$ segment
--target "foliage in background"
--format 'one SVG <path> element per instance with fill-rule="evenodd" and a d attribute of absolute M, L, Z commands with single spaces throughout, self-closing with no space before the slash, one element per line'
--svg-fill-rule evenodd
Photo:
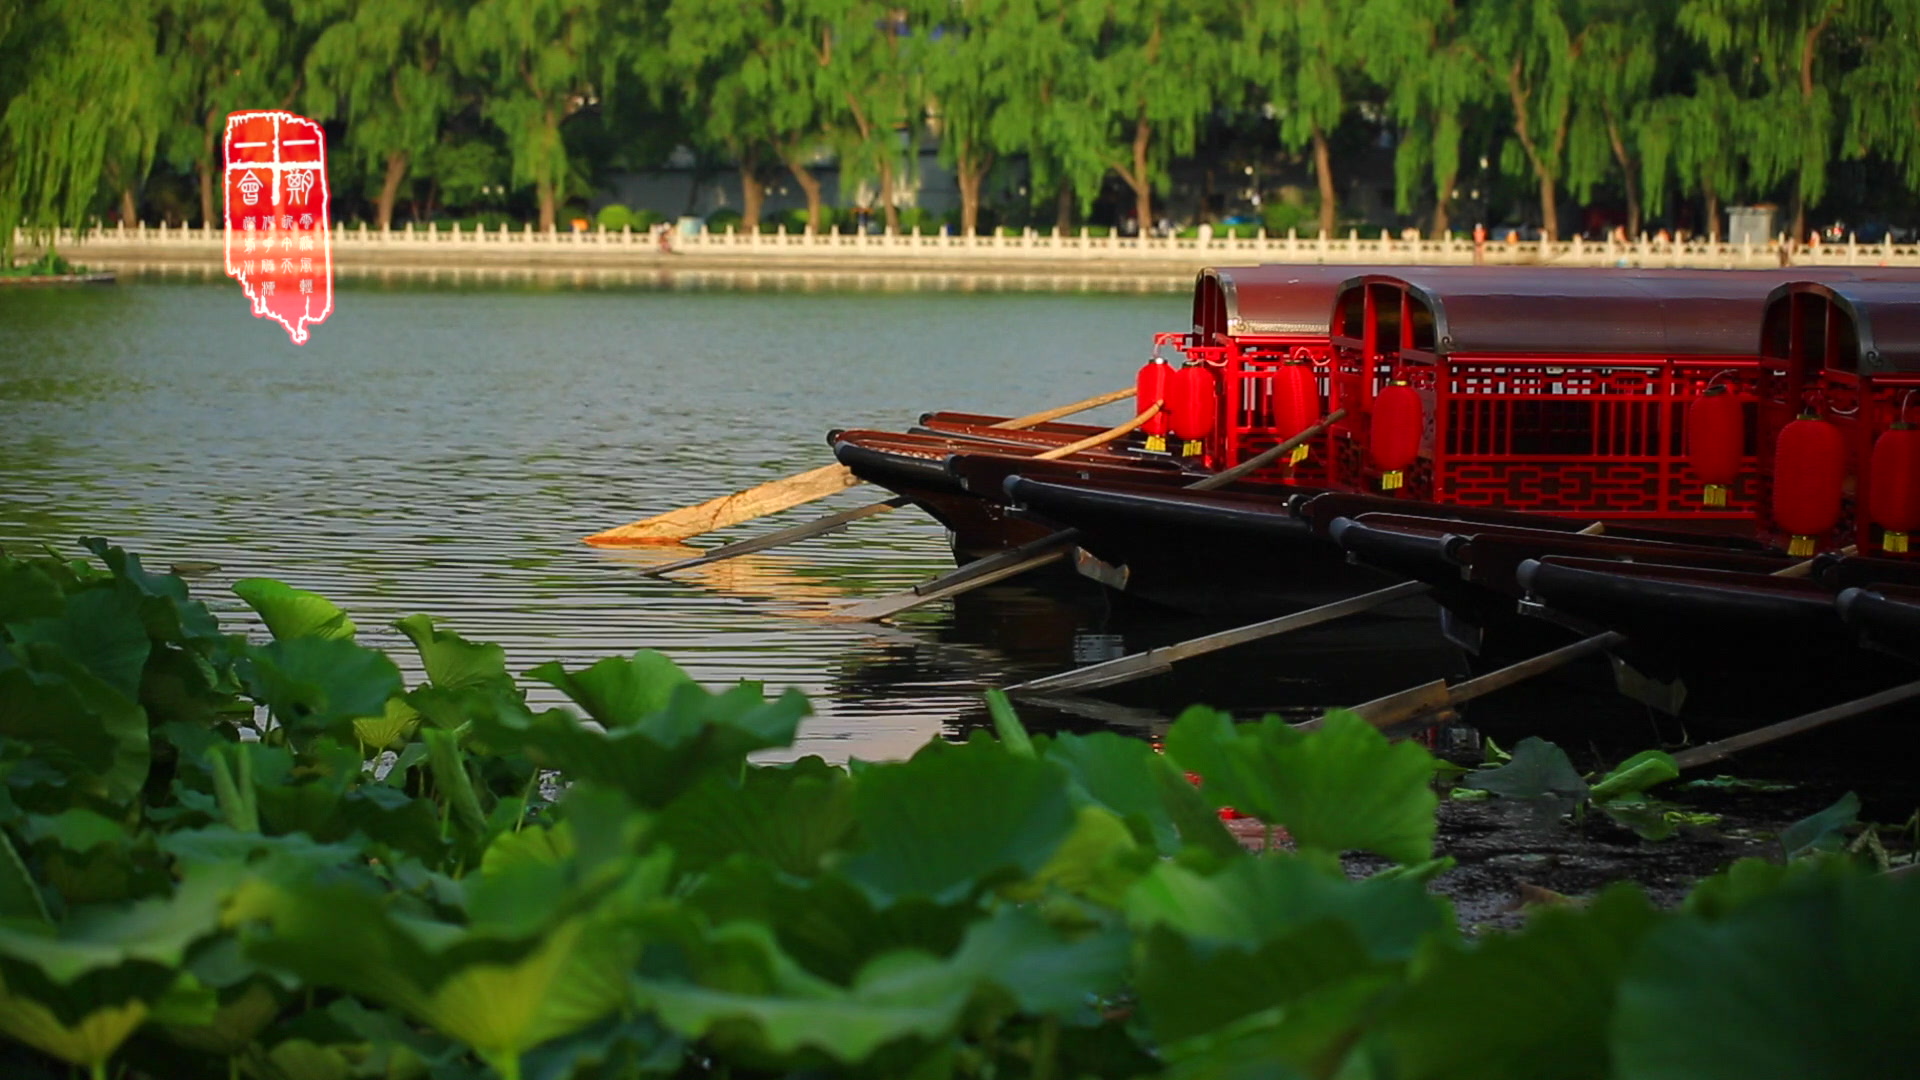
<path fill-rule="evenodd" d="M 548 662 L 522 676 L 565 706 L 537 707 L 497 646 L 470 642 L 422 615 L 401 620 L 411 678 L 325 598 L 264 578 L 234 585 L 273 635 L 263 642 L 225 634 L 183 583 L 98 540 L 89 561 L 0 556 L 0 1018 L 14 1076 L 429 1078 L 1270 1076 L 1327 1078 L 1894 1075 L 1919 1051 L 1920 877 L 1886 878 L 1834 854 L 1779 865 L 1750 861 L 1702 884 L 1682 911 L 1655 911 L 1634 887 L 1613 887 L 1585 906 L 1542 909 L 1521 931 L 1466 940 L 1426 881 L 1448 864 L 1434 858 L 1434 759 L 1342 712 L 1311 733 L 1193 708 L 1167 732 L 1165 753 L 1111 733 L 1030 737 L 1001 698 L 992 701 L 999 737 L 929 745 L 905 762 L 755 764 L 749 755 L 788 747 L 808 705 L 795 691 L 769 699 L 752 683 L 710 692 L 649 650 L 571 670 Z M 1553 777 L 1551 754 L 1529 748 L 1526 772 L 1620 798 L 1664 772 L 1649 756 L 1595 785 Z M 1254 854 L 1228 834 L 1215 812 L 1229 802 L 1284 830 L 1291 848 Z M 1356 879 L 1339 857 L 1367 851 L 1389 868 Z M 1839 817 L 1803 838 L 1818 853 Z"/>

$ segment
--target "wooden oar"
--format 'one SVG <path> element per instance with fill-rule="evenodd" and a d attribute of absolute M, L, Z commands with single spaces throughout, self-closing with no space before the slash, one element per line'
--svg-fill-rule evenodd
<path fill-rule="evenodd" d="M 1427 592 L 1430 586 L 1419 582 L 1405 582 L 1295 613 L 1183 641 L 1008 687 L 1008 693 L 1041 694 L 1072 690 L 1083 691 L 1119 684 L 1170 670 L 1172 663 L 1250 642 L 1314 626 Z"/>
<path fill-rule="evenodd" d="M 604 547 L 619 547 L 677 543 L 690 537 L 779 512 L 836 493 L 861 482 L 843 465 L 824 466 L 695 505 L 681 508 L 583 538 L 587 544 Z M 1079 402 L 996 423 L 992 427 L 1012 429 L 1030 427 L 1130 397 L 1136 392 L 1131 388 L 1095 396 Z"/>
<path fill-rule="evenodd" d="M 1486 674 L 1454 684 L 1436 680 L 1356 706 L 1352 710 L 1378 727 L 1391 728 L 1419 719 L 1434 723 L 1451 718 L 1453 709 L 1467 701 L 1556 669 L 1576 660 L 1624 643 L 1626 636 L 1608 630 Z M 1317 726 L 1321 721 L 1314 719 L 1295 726 L 1306 728 Z"/>
<path fill-rule="evenodd" d="M 700 556 L 670 563 L 643 571 L 644 576 L 659 576 L 777 547 L 837 531 L 853 521 L 910 504 L 904 496 L 842 511 L 824 517 L 718 547 Z M 1038 459 L 1054 459 L 1111 442 L 1135 430 L 1160 411 L 1162 404 L 1157 402 L 1132 420 L 1097 434 L 1034 456 Z"/>
<path fill-rule="evenodd" d="M 700 556 L 676 561 L 642 570 L 640 576 L 657 577 L 783 546 L 843 529 L 854 521 L 910 504 L 904 496 L 891 499 L 844 510 L 826 516 L 710 549 Z"/>
<path fill-rule="evenodd" d="M 1674 755 L 1675 765 L 1684 770 L 1723 760 L 1735 753 L 1809 731 L 1828 724 L 1920 696 L 1920 681 L 1914 681 L 1867 696 L 1753 730 Z"/>
<path fill-rule="evenodd" d="M 982 559 L 900 593 L 846 606 L 819 617 L 827 621 L 860 621 L 884 619 L 935 600 L 950 597 L 1062 559 L 1079 533 L 1069 528 L 1023 546 Z M 1337 409 L 1315 424 L 1233 468 L 1184 486 L 1186 490 L 1206 491 L 1221 487 L 1275 460 L 1347 415 L 1345 409 Z"/>

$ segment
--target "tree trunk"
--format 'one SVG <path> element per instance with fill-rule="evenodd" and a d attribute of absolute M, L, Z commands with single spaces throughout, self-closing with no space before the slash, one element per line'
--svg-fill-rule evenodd
<path fill-rule="evenodd" d="M 541 232 L 553 232 L 557 225 L 557 213 L 554 181 L 542 175 L 536 182 L 536 192 L 538 207 L 538 227 Z"/>
<path fill-rule="evenodd" d="M 1438 240 L 1446 238 L 1450 230 L 1449 202 L 1458 170 L 1446 176 L 1444 182 L 1438 186 L 1432 220 L 1431 231 L 1432 238 Z"/>
<path fill-rule="evenodd" d="M 982 185 L 985 175 L 992 162 L 992 155 L 963 154 L 957 161 L 956 177 L 961 199 L 961 234 L 970 236 L 977 234 Z"/>
<path fill-rule="evenodd" d="M 889 146 L 889 153 L 881 158 L 879 164 L 879 196 L 882 205 L 885 233 L 890 236 L 897 235 L 899 231 L 899 216 L 894 196 L 894 169 Z"/>
<path fill-rule="evenodd" d="M 1143 118 L 1136 123 L 1136 130 L 1132 148 L 1132 172 L 1122 172 L 1123 177 L 1135 193 L 1135 211 L 1141 237 L 1148 235 L 1152 227 L 1151 183 L 1148 168 L 1148 152 L 1151 141 L 1151 123 Z"/>
<path fill-rule="evenodd" d="M 1793 221 L 1791 237 L 1795 244 L 1805 244 L 1808 240 L 1806 220 L 1806 202 L 1804 196 L 1804 189 L 1800 182 L 1796 180 L 1793 202 Z"/>
<path fill-rule="evenodd" d="M 1074 207 L 1074 194 L 1071 182 L 1062 182 L 1056 197 L 1056 229 L 1059 234 L 1065 235 L 1071 231 L 1073 223 Z"/>
<path fill-rule="evenodd" d="M 1554 178 L 1544 167 L 1537 167 L 1537 172 L 1539 179 L 1543 234 L 1549 242 L 1558 242 L 1558 224 Z"/>
<path fill-rule="evenodd" d="M 203 138 L 203 152 L 196 166 L 198 175 L 202 226 L 210 228 L 214 220 L 214 137 L 209 126 L 205 132 Z M 209 125 L 213 122 L 210 114 L 208 121 Z"/>
<path fill-rule="evenodd" d="M 121 220 L 129 226 L 140 224 L 134 191 L 132 185 L 125 185 L 120 188 L 120 206 Z"/>
<path fill-rule="evenodd" d="M 738 165 L 741 181 L 743 202 L 741 227 L 743 232 L 757 232 L 763 212 L 765 191 L 759 177 L 757 156 L 749 153 L 741 156 Z"/>
<path fill-rule="evenodd" d="M 1337 221 L 1337 197 L 1331 165 L 1329 143 L 1323 131 L 1315 124 L 1312 129 L 1313 151 L 1320 198 L 1320 229 L 1331 238 Z"/>
<path fill-rule="evenodd" d="M 553 232 L 557 225 L 557 189 L 563 178 L 565 165 L 561 164 L 562 175 L 547 175 L 547 169 L 553 164 L 550 160 L 540 162 L 540 178 L 536 182 L 539 216 L 539 227 L 542 232 Z M 558 130 L 560 118 L 550 104 L 543 113 L 549 145 L 559 146 L 560 136 Z"/>
<path fill-rule="evenodd" d="M 1702 186 L 1708 224 L 1708 231 L 1712 242 L 1718 243 L 1721 239 L 1719 204 L 1717 193 L 1711 184 L 1703 181 Z"/>
<path fill-rule="evenodd" d="M 808 212 L 807 234 L 817 235 L 821 232 L 823 211 L 822 186 L 819 180 L 802 161 L 790 157 L 785 161 L 806 197 Z"/>
<path fill-rule="evenodd" d="M 397 200 L 400 185 L 407 172 L 409 164 L 409 153 L 405 151 L 395 151 L 388 154 L 383 182 L 376 206 L 376 226 L 383 231 L 390 228 L 394 207 Z"/>
<path fill-rule="evenodd" d="M 1627 206 L 1627 232 L 1630 237 L 1638 236 L 1641 230 L 1642 216 L 1639 188 L 1633 163 L 1625 145 L 1616 120 L 1609 110 L 1606 116 L 1608 134 L 1614 155 L 1622 170 Z"/>

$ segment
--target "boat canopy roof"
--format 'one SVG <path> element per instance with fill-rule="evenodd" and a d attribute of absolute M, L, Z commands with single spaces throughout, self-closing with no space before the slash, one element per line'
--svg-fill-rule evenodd
<path fill-rule="evenodd" d="M 1358 275 L 1342 285 L 1332 317 L 1332 337 L 1363 342 L 1371 319 L 1378 352 L 1416 351 L 1439 355 L 1574 356 L 1755 356 L 1754 328 L 1760 324 L 1768 295 L 1782 280 L 1779 272 L 1577 270 L 1532 268 L 1524 275 L 1454 275 L 1404 268 L 1394 273 Z"/>
<path fill-rule="evenodd" d="M 1368 267 L 1307 264 L 1204 268 L 1197 276 L 1193 302 L 1193 329 L 1201 345 L 1218 344 L 1217 336 L 1286 336 L 1324 339 L 1333 299 L 1341 283 Z"/>
<path fill-rule="evenodd" d="M 1920 373 L 1920 283 L 1909 281 L 1802 281 L 1780 285 L 1769 295 L 1761 337 L 1761 354 L 1772 359 L 1805 361 L 1809 366 L 1864 373 Z"/>

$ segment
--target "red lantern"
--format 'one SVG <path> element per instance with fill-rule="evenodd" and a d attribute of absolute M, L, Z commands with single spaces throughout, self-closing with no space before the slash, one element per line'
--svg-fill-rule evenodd
<path fill-rule="evenodd" d="M 1157 452 L 1166 450 L 1165 436 L 1169 428 L 1170 408 L 1173 403 L 1170 399 L 1173 370 L 1160 356 L 1154 355 L 1136 374 L 1136 413 L 1144 412 L 1157 403 L 1161 405 L 1161 411 L 1146 421 L 1140 429 L 1147 434 L 1146 449 Z"/>
<path fill-rule="evenodd" d="M 1170 432 L 1184 441 L 1181 456 L 1196 456 L 1204 450 L 1204 441 L 1215 429 L 1219 408 L 1219 395 L 1213 372 L 1204 363 L 1195 363 L 1177 370 L 1173 374 L 1170 390 L 1173 404 Z"/>
<path fill-rule="evenodd" d="M 1405 469 L 1417 460 L 1424 424 L 1424 408 L 1419 395 L 1403 381 L 1396 381 L 1378 391 L 1373 404 L 1369 449 L 1373 461 L 1382 469 L 1381 490 L 1396 490 L 1403 486 Z"/>
<path fill-rule="evenodd" d="M 1291 437 L 1318 423 L 1322 415 L 1319 391 L 1311 364 L 1297 361 L 1284 364 L 1276 371 L 1274 387 L 1276 427 L 1285 437 Z M 1309 455 L 1311 443 L 1303 443 L 1292 451 L 1290 462 L 1297 464 Z"/>
<path fill-rule="evenodd" d="M 1743 409 L 1737 398 L 1723 386 L 1710 385 L 1689 404 L 1686 420 L 1688 458 L 1692 469 L 1704 482 L 1703 504 L 1712 507 L 1726 506 L 1728 489 L 1738 477 L 1745 438 Z"/>
<path fill-rule="evenodd" d="M 1881 547 L 1888 553 L 1906 553 L 1909 549 L 1909 534 L 1920 529 L 1920 429 L 1900 420 L 1889 427 L 1875 442 L 1871 456 L 1869 504 L 1871 520 L 1883 528 Z"/>
<path fill-rule="evenodd" d="M 1842 435 L 1833 425 L 1808 412 L 1782 428 L 1776 440 L 1772 510 L 1775 522 L 1790 535 L 1789 555 L 1806 556 L 1815 553 L 1818 538 L 1832 531 L 1840 519 L 1845 468 L 1845 451 Z"/>

